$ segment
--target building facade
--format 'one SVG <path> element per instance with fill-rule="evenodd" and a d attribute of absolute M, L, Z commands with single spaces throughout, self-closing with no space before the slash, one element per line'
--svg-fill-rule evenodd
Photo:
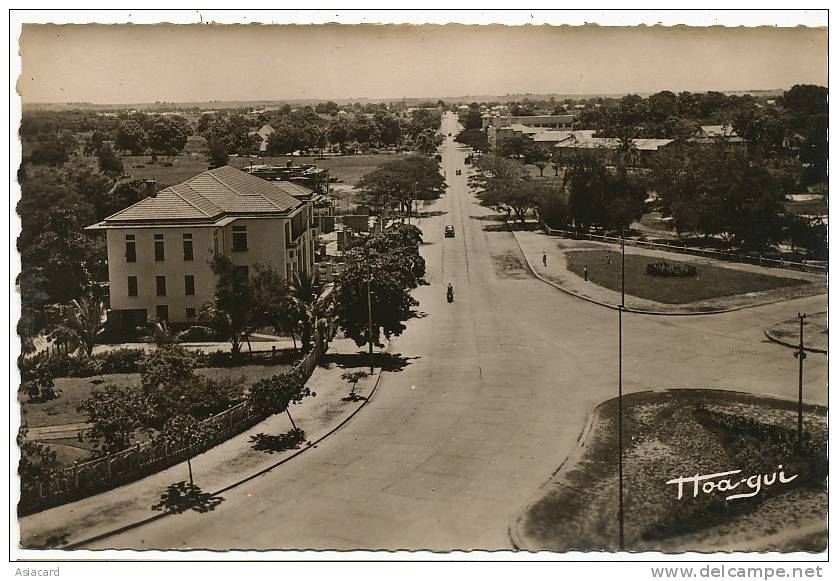
<path fill-rule="evenodd" d="M 297 273 L 308 276 L 315 272 L 315 230 L 312 192 L 295 184 L 267 181 L 227 166 L 202 173 L 181 184 L 160 191 L 88 228 L 106 231 L 110 298 L 109 325 L 118 332 L 129 332 L 148 320 L 164 320 L 180 325 L 194 324 L 202 306 L 213 298 L 215 279 L 210 264 L 216 255 L 228 256 L 232 263 L 251 272 L 255 264 L 272 267 L 285 280 Z"/>

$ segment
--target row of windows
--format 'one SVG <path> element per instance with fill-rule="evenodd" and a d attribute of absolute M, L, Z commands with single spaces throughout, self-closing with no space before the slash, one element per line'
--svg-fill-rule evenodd
<path fill-rule="evenodd" d="M 169 321 L 169 314 L 168 305 L 156 305 L 156 319 L 160 321 Z M 196 319 L 196 309 L 193 307 L 185 307 L 185 317 L 187 320 Z"/>
<path fill-rule="evenodd" d="M 137 252 L 135 235 L 125 235 L 125 257 L 127 262 L 137 262 Z M 182 248 L 184 261 L 192 261 L 194 258 L 192 234 L 182 234 Z M 163 234 L 154 234 L 154 261 L 165 261 L 165 247 Z"/>
<path fill-rule="evenodd" d="M 167 291 L 166 276 L 156 276 L 155 280 L 156 296 L 167 296 Z M 184 295 L 190 296 L 195 294 L 195 279 L 194 275 L 184 275 Z M 127 281 L 128 297 L 134 297 L 138 296 L 138 276 L 128 276 Z"/>

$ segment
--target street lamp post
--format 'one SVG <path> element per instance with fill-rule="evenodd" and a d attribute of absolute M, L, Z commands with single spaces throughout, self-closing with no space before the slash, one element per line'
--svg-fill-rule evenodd
<path fill-rule="evenodd" d="M 618 513 L 619 525 L 619 546 L 620 550 L 625 550 L 624 535 L 624 498 L 623 475 L 623 416 L 622 385 L 622 323 L 623 313 L 625 306 L 625 253 L 624 232 L 621 227 L 621 302 L 618 309 L 619 325 L 618 329 L 619 343 L 619 350 L 618 356 L 619 360 L 618 381 L 618 435 L 619 471 L 618 475 L 619 497 L 619 509 Z"/>
<path fill-rule="evenodd" d="M 806 317 L 806 313 L 798 313 L 799 323 L 799 346 L 794 355 L 799 360 L 799 372 L 798 401 L 797 436 L 797 444 L 799 448 L 802 444 L 803 438 L 803 389 L 804 367 L 804 361 L 807 355 L 804 349 L 804 320 Z"/>
<path fill-rule="evenodd" d="M 367 281 L 366 279 L 367 287 L 368 327 L 367 331 L 368 335 L 369 362 L 371 375 L 373 372 L 373 360 L 374 356 L 373 349 L 373 322 L 372 317 L 371 284 L 370 253 L 368 247 L 367 252 Z"/>

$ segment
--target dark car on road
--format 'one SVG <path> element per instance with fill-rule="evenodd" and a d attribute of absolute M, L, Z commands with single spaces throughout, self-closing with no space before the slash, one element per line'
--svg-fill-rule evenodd
<path fill-rule="evenodd" d="M 446 238 L 449 237 L 455 237 L 455 231 L 453 226 L 451 225 L 446 225 L 444 230 L 444 234 Z"/>

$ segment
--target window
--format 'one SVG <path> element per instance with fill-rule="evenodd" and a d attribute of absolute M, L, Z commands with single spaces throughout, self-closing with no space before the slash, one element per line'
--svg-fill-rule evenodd
<path fill-rule="evenodd" d="M 233 226 L 232 230 L 233 242 L 233 251 L 238 252 L 244 252 L 248 250 L 246 226 Z"/>
<path fill-rule="evenodd" d="M 125 256 L 127 262 L 136 262 L 136 246 L 135 235 L 125 235 Z"/>
<path fill-rule="evenodd" d="M 168 321 L 169 316 L 168 313 L 168 305 L 156 305 L 156 316 L 158 321 Z"/>
<path fill-rule="evenodd" d="M 157 296 L 166 296 L 166 276 L 156 276 L 156 292 Z"/>
<path fill-rule="evenodd" d="M 138 285 L 136 276 L 129 276 L 127 280 L 128 296 L 130 297 L 134 297 L 138 296 Z"/>
<path fill-rule="evenodd" d="M 164 234 L 154 234 L 154 249 L 155 261 L 165 261 L 164 242 Z"/>
<path fill-rule="evenodd" d="M 186 313 L 186 318 L 189 319 L 194 319 L 196 316 L 196 309 L 193 307 L 186 307 L 185 311 Z"/>
<path fill-rule="evenodd" d="M 195 284 L 194 275 L 185 275 L 184 280 L 185 291 L 185 295 L 195 295 Z"/>
<path fill-rule="evenodd" d="M 183 257 L 184 261 L 193 261 L 193 247 L 192 234 L 183 234 Z"/>

